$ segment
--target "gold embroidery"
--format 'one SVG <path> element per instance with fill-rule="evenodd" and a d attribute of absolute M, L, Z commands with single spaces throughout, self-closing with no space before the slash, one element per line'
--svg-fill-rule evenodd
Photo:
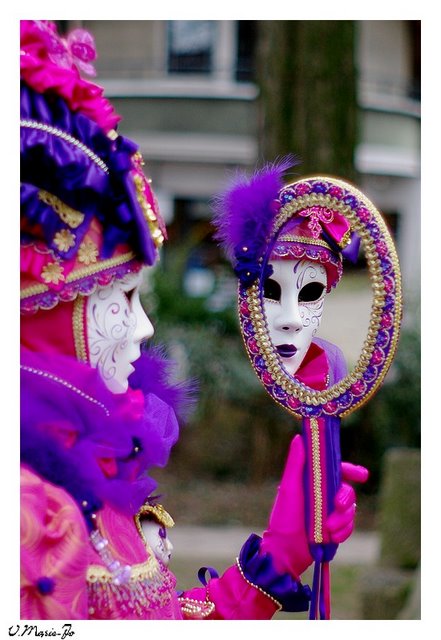
<path fill-rule="evenodd" d="M 61 281 L 65 281 L 65 277 L 63 273 L 63 267 L 59 263 L 53 262 L 55 263 L 49 263 L 43 267 L 41 274 L 42 279 L 47 283 L 57 284 Z"/>
<path fill-rule="evenodd" d="M 86 265 L 97 262 L 98 253 L 98 249 L 94 242 L 90 240 L 86 240 L 80 245 L 78 253 L 78 258 L 79 262 L 83 263 Z"/>
<path fill-rule="evenodd" d="M 160 572 L 159 564 L 154 555 L 151 555 L 145 562 L 138 564 L 131 565 L 131 576 L 129 582 L 132 583 L 147 580 L 152 580 L 156 578 Z M 101 565 L 95 565 L 93 564 L 88 567 L 86 580 L 90 583 L 94 583 L 98 582 L 103 583 L 112 583 L 114 578 L 111 572 L 105 567 Z"/>
<path fill-rule="evenodd" d="M 38 198 L 45 203 L 52 207 L 52 208 L 59 216 L 62 221 L 72 228 L 77 228 L 84 220 L 85 215 L 82 213 L 73 209 L 63 202 L 56 196 L 44 190 L 39 190 L 38 194 Z"/>
<path fill-rule="evenodd" d="M 57 247 L 59 251 L 66 252 L 75 245 L 75 236 L 72 232 L 67 229 L 64 229 L 57 232 L 54 237 L 54 243 Z"/>
<path fill-rule="evenodd" d="M 122 255 L 106 260 L 97 262 L 90 266 L 72 271 L 65 279 L 66 283 L 70 284 L 99 272 L 104 271 L 131 261 L 135 258 L 135 254 L 132 252 L 128 252 Z M 20 293 L 20 298 L 24 299 L 31 296 L 46 292 L 49 288 L 43 284 L 37 284 L 23 289 Z"/>
<path fill-rule="evenodd" d="M 159 225 L 156 214 L 147 200 L 144 192 L 145 182 L 149 182 L 142 172 L 141 167 L 144 163 L 141 155 L 138 151 L 133 157 L 133 160 L 136 170 L 140 172 L 133 175 L 133 178 L 136 190 L 136 196 L 148 225 L 154 243 L 157 248 L 161 247 L 165 239 Z"/>
<path fill-rule="evenodd" d="M 86 301 L 83 296 L 79 295 L 74 302 L 72 321 L 76 356 L 81 361 L 88 362 L 87 354 L 86 341 L 84 329 L 84 312 Z"/>

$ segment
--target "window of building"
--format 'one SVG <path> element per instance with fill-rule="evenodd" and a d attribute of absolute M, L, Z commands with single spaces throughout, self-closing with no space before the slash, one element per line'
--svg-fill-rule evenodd
<path fill-rule="evenodd" d="M 169 73 L 189 73 L 208 74 L 212 72 L 215 38 L 215 21 L 201 20 L 193 21 L 182 20 L 178 21 L 169 21 L 168 26 L 168 69 Z"/>

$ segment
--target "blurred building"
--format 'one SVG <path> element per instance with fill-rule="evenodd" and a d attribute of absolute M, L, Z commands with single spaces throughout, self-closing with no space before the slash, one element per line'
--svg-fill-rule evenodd
<path fill-rule="evenodd" d="M 263 159 L 258 158 L 258 89 L 254 81 L 254 53 L 256 41 L 256 24 L 252 21 L 85 21 L 81 24 L 94 34 L 99 54 L 97 65 L 98 79 L 122 116 L 120 131 L 136 140 L 140 145 L 166 220 L 171 226 L 170 245 L 184 236 L 188 230 L 199 226 L 201 238 L 208 227 L 209 213 L 208 200 L 222 187 L 227 171 L 237 166 L 252 167 Z M 402 265 L 405 288 L 408 294 L 419 291 L 420 273 L 420 60 L 419 23 L 414 21 L 357 21 L 356 65 L 358 70 L 359 139 L 354 158 L 355 167 L 362 177 L 360 186 L 387 215 L 395 230 Z M 200 269 L 199 277 L 194 277 L 188 288 L 201 293 L 211 286 L 211 279 Z M 204 264 L 204 256 L 194 255 L 194 275 Z M 79 25 L 78 21 L 63 24 L 65 28 Z"/>

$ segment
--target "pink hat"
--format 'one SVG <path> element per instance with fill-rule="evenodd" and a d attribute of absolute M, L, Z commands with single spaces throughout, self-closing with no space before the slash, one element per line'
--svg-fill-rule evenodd
<path fill-rule="evenodd" d="M 83 30 L 75 30 L 66 40 L 60 37 L 54 24 L 46 21 L 21 21 L 21 312 L 25 314 L 51 309 L 60 303 L 73 301 L 79 296 L 90 295 L 96 288 L 110 283 L 155 262 L 166 234 L 151 185 L 143 170 L 143 161 L 136 144 L 116 132 L 115 128 L 120 118 L 103 95 L 103 89 L 79 76 L 81 71 L 93 74 L 94 45 L 92 37 Z"/>

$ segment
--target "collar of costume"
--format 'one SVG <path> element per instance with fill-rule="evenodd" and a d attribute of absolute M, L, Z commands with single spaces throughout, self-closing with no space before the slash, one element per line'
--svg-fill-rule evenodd
<path fill-rule="evenodd" d="M 106 502 L 123 512 L 135 514 L 156 487 L 156 482 L 148 475 L 152 467 L 165 465 L 179 434 L 178 417 L 184 418 L 190 402 L 191 393 L 190 384 L 173 384 L 169 382 L 170 366 L 159 351 L 144 352 L 137 363 L 130 389 L 124 394 L 112 394 L 104 385 L 97 371 L 71 357 L 36 353 L 23 349 L 21 353 L 21 460 L 46 479 L 68 491 L 82 508 L 86 519 Z"/>
<path fill-rule="evenodd" d="M 317 344 L 312 342 L 300 366 L 295 375 L 296 379 L 303 384 L 315 390 L 322 390 L 328 387 L 329 379 L 329 363 L 324 349 Z"/>

